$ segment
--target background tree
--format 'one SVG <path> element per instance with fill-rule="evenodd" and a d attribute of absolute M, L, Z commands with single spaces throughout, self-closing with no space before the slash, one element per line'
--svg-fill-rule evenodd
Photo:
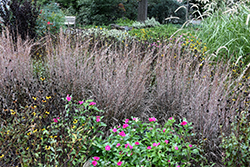
<path fill-rule="evenodd" d="M 140 0 L 138 6 L 138 12 L 137 21 L 144 22 L 145 22 L 145 21 L 147 18 L 147 14 L 148 0 Z"/>

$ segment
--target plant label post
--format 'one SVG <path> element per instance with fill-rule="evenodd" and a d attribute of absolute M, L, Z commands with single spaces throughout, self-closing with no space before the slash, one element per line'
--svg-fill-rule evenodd
<path fill-rule="evenodd" d="M 64 24 L 67 25 L 68 25 L 69 28 L 69 25 L 74 25 L 74 29 L 75 28 L 75 24 L 76 16 L 65 16 L 65 18 L 66 20 Z"/>

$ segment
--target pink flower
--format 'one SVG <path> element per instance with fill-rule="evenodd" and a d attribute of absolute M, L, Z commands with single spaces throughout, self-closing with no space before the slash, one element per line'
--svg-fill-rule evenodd
<path fill-rule="evenodd" d="M 181 167 L 179 165 L 176 167 Z"/>
<path fill-rule="evenodd" d="M 189 145 L 190 149 L 192 146 L 190 143 Z"/>
<path fill-rule="evenodd" d="M 166 130 L 166 128 L 164 128 L 163 131 L 164 133 Z"/>
<path fill-rule="evenodd" d="M 178 150 L 178 148 L 179 147 L 175 146 L 175 149 Z"/>
<path fill-rule="evenodd" d="M 120 128 L 120 126 L 116 127 L 119 128 Z"/>
<path fill-rule="evenodd" d="M 96 116 L 96 121 L 99 122 L 100 120 L 100 116 Z"/>
<path fill-rule="evenodd" d="M 111 148 L 108 144 L 105 148 L 105 150 L 109 151 Z"/>
<path fill-rule="evenodd" d="M 91 102 L 89 105 L 89 106 L 96 105 L 96 103 L 95 102 Z"/>
<path fill-rule="evenodd" d="M 71 96 L 70 98 L 69 93 L 66 98 L 68 100 L 66 101 L 71 101 Z"/>
<path fill-rule="evenodd" d="M 157 146 L 157 143 L 153 143 L 153 146 Z"/>
<path fill-rule="evenodd" d="M 120 136 L 125 137 L 126 135 L 124 131 L 121 131 L 119 134 Z"/>
<path fill-rule="evenodd" d="M 130 144 L 125 144 L 125 148 L 127 148 L 129 145 Z"/>
<path fill-rule="evenodd" d="M 167 161 L 170 162 L 170 160 Z"/>
<path fill-rule="evenodd" d="M 100 158 L 101 157 L 93 157 L 94 159 L 98 161 Z"/>
<path fill-rule="evenodd" d="M 93 166 L 96 166 L 97 164 L 97 162 L 96 161 L 92 161 Z"/>
<path fill-rule="evenodd" d="M 125 123 L 128 123 L 129 121 L 129 119 L 127 119 L 126 118 Z"/>
<path fill-rule="evenodd" d="M 187 124 L 186 120 L 185 122 L 184 120 L 181 124 L 182 126 L 183 124 L 183 126 Z"/>
<path fill-rule="evenodd" d="M 167 145 L 169 141 L 167 140 L 165 140 L 165 141 Z"/>
<path fill-rule="evenodd" d="M 119 143 L 115 146 L 118 147 L 122 144 Z"/>
<path fill-rule="evenodd" d="M 117 129 L 115 128 L 111 131 L 116 132 L 117 132 Z"/>
<path fill-rule="evenodd" d="M 55 118 L 58 120 L 59 120 L 59 117 Z"/>
<path fill-rule="evenodd" d="M 152 117 L 153 118 L 149 118 L 150 123 L 151 122 L 156 121 L 156 118 Z"/>
<path fill-rule="evenodd" d="M 52 23 L 48 22 L 46 23 L 49 25 Z"/>
<path fill-rule="evenodd" d="M 55 118 L 53 118 L 53 121 L 57 123 L 59 121 Z"/>
<path fill-rule="evenodd" d="M 129 144 L 130 149 L 133 149 L 133 146 Z"/>
<path fill-rule="evenodd" d="M 152 148 L 149 146 L 146 148 L 150 150 Z"/>
<path fill-rule="evenodd" d="M 121 154 L 123 152 L 121 151 L 118 153 Z"/>
<path fill-rule="evenodd" d="M 79 101 L 80 105 L 83 104 L 83 101 Z"/>
<path fill-rule="evenodd" d="M 138 119 L 137 118 L 133 118 L 134 121 Z"/>
<path fill-rule="evenodd" d="M 123 162 L 120 161 L 116 164 L 119 166 L 121 166 Z"/>
<path fill-rule="evenodd" d="M 135 145 L 139 145 L 139 144 L 138 140 L 136 143 L 135 141 Z"/>
<path fill-rule="evenodd" d="M 128 127 L 129 125 L 128 124 L 124 124 L 123 127 L 124 128 Z"/>
<path fill-rule="evenodd" d="M 174 118 L 172 117 L 168 118 L 171 120 Z"/>

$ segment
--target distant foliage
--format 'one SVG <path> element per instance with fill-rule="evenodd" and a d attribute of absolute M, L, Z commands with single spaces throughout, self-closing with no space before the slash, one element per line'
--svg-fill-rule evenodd
<path fill-rule="evenodd" d="M 13 0 L 9 2 L 7 0 L 3 0 L 2 2 L 3 6 L 0 10 L 0 17 L 2 17 L 4 27 L 10 27 L 10 33 L 12 36 L 14 42 L 16 43 L 17 41 L 17 35 L 20 34 L 22 40 L 26 40 L 27 36 L 28 36 L 32 39 L 36 37 L 36 34 L 35 30 L 36 22 L 37 19 L 39 14 L 39 10 L 40 6 L 37 6 L 37 0 L 33 1 L 29 0 L 23 0 L 21 1 L 17 0 Z M 2 28 L 1 26 L 1 30 L 2 32 Z"/>
<path fill-rule="evenodd" d="M 178 2 L 175 0 L 149 0 L 148 5 L 148 16 L 149 18 L 154 17 L 158 21 L 161 23 L 165 23 L 165 18 L 167 18 L 171 16 L 175 17 L 179 17 L 179 19 L 171 20 L 174 21 L 176 22 L 174 23 L 183 23 L 185 20 L 186 10 L 183 8 L 179 9 L 175 14 L 176 9 L 177 9 L 183 4 Z"/>

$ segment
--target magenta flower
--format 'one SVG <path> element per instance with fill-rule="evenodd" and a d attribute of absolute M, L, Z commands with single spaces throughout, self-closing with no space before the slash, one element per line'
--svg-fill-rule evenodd
<path fill-rule="evenodd" d="M 119 134 L 120 136 L 125 137 L 126 135 L 124 131 L 121 131 Z"/>
<path fill-rule="evenodd" d="M 187 124 L 186 120 L 185 122 L 184 120 L 181 124 L 182 126 L 183 124 L 183 126 Z"/>
<path fill-rule="evenodd" d="M 146 148 L 150 150 L 152 148 L 149 146 Z"/>
<path fill-rule="evenodd" d="M 170 163 L 170 160 L 167 161 Z"/>
<path fill-rule="evenodd" d="M 49 25 L 52 23 L 48 22 L 46 23 Z"/>
<path fill-rule="evenodd" d="M 100 116 L 96 116 L 96 121 L 99 122 L 100 122 Z"/>
<path fill-rule="evenodd" d="M 126 118 L 125 123 L 128 123 L 129 121 L 129 119 L 127 119 Z"/>
<path fill-rule="evenodd" d="M 179 147 L 175 146 L 175 149 L 178 150 L 178 148 Z"/>
<path fill-rule="evenodd" d="M 122 144 L 119 143 L 115 146 L 118 147 Z"/>
<path fill-rule="evenodd" d="M 124 124 L 123 127 L 124 128 L 128 127 L 129 125 L 128 124 Z"/>
<path fill-rule="evenodd" d="M 101 157 L 93 157 L 97 162 L 100 158 Z"/>
<path fill-rule="evenodd" d="M 135 145 L 139 145 L 139 144 L 138 140 L 136 143 L 135 141 Z"/>
<path fill-rule="evenodd" d="M 167 140 L 165 140 L 165 141 L 167 145 L 169 141 Z"/>
<path fill-rule="evenodd" d="M 116 132 L 117 132 L 117 129 L 115 128 L 111 131 Z"/>
<path fill-rule="evenodd" d="M 172 117 L 168 118 L 171 120 L 174 118 Z"/>
<path fill-rule="evenodd" d="M 111 148 L 108 144 L 105 148 L 105 150 L 109 151 Z"/>
<path fill-rule="evenodd" d="M 157 143 L 153 143 L 153 146 L 157 146 Z"/>
<path fill-rule="evenodd" d="M 125 148 L 127 148 L 129 145 L 130 144 L 125 144 Z"/>
<path fill-rule="evenodd" d="M 166 130 L 166 128 L 164 128 L 163 131 L 164 133 Z"/>
<path fill-rule="evenodd" d="M 190 149 L 192 146 L 190 143 L 189 145 Z"/>
<path fill-rule="evenodd" d="M 96 105 L 96 103 L 95 102 L 91 102 L 89 105 L 89 106 Z"/>
<path fill-rule="evenodd" d="M 156 118 L 152 117 L 153 118 L 149 118 L 150 123 L 151 122 L 156 121 Z"/>
<path fill-rule="evenodd" d="M 53 121 L 57 123 L 58 122 L 57 118 L 53 118 Z"/>
<path fill-rule="evenodd" d="M 97 162 L 96 161 L 92 161 L 93 166 L 96 166 L 97 164 Z"/>
<path fill-rule="evenodd" d="M 130 149 L 133 149 L 133 146 L 129 144 Z"/>
<path fill-rule="evenodd" d="M 137 118 L 133 118 L 134 122 Z"/>
<path fill-rule="evenodd" d="M 119 128 L 120 128 L 120 126 L 116 127 Z"/>
<path fill-rule="evenodd" d="M 116 164 L 119 166 L 121 166 L 123 162 L 120 161 Z"/>
<path fill-rule="evenodd" d="M 66 98 L 68 100 L 66 101 L 71 101 L 71 96 L 70 98 L 69 93 Z"/>
<path fill-rule="evenodd" d="M 80 105 L 83 104 L 83 101 L 79 101 Z"/>

